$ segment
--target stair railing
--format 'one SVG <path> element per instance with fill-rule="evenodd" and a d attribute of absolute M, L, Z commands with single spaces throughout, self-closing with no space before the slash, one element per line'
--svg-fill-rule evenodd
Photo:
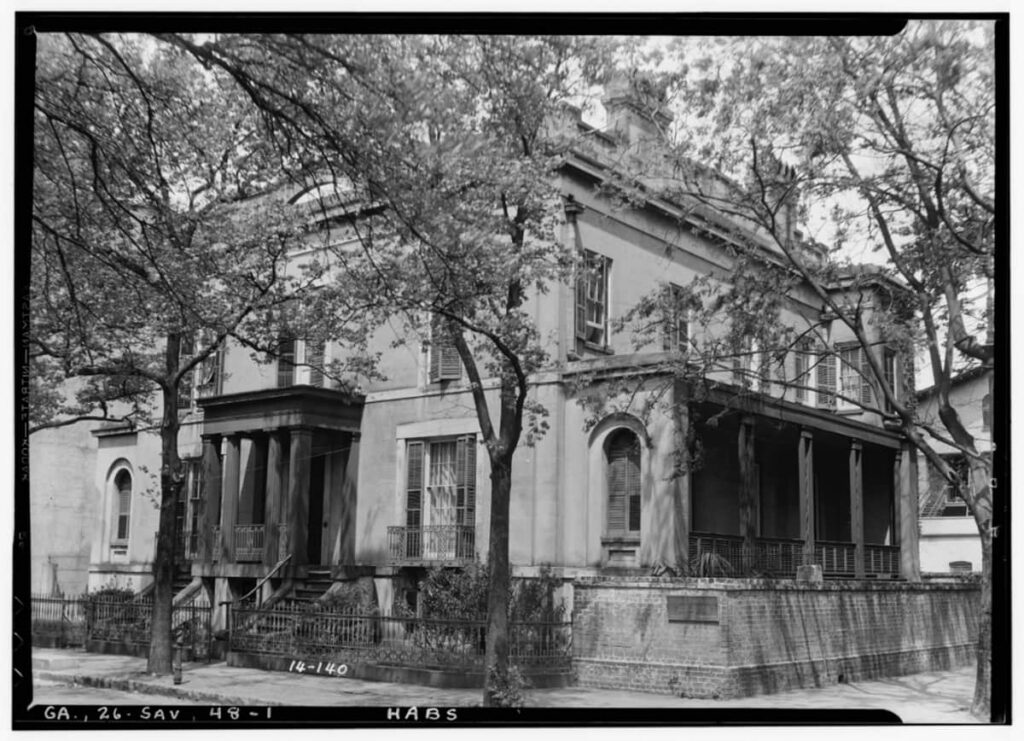
<path fill-rule="evenodd" d="M 270 572 L 259 580 L 253 589 L 234 602 L 243 603 L 253 594 L 261 590 L 262 586 L 277 573 L 292 556 L 291 553 L 279 561 Z M 262 592 L 258 597 L 258 607 L 262 607 Z"/>

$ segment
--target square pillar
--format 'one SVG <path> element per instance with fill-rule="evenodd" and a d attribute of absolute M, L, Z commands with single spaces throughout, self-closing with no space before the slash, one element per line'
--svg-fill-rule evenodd
<path fill-rule="evenodd" d="M 815 564 L 815 527 L 814 492 L 813 433 L 809 430 L 803 429 L 798 444 L 799 507 L 799 513 L 802 538 L 804 542 L 804 565 Z"/>
<path fill-rule="evenodd" d="M 855 546 L 854 555 L 854 561 L 855 577 L 864 578 L 865 574 L 865 558 L 864 537 L 862 447 L 860 441 L 851 441 L 849 457 L 850 522 L 851 539 Z"/>
<path fill-rule="evenodd" d="M 240 465 L 240 437 L 236 435 L 230 435 L 225 438 L 225 450 L 222 479 L 221 514 L 220 524 L 221 528 L 221 563 L 233 563 L 234 546 L 234 528 L 237 522 L 237 512 L 239 497 Z"/>
<path fill-rule="evenodd" d="M 202 484 L 203 488 L 198 523 L 199 532 L 201 540 L 198 547 L 200 560 L 209 563 L 213 556 L 213 528 L 219 524 L 220 520 L 222 476 L 220 453 L 220 436 L 203 436 L 202 441 Z"/>
<path fill-rule="evenodd" d="M 896 527 L 899 533 L 900 559 L 900 576 L 908 581 L 921 581 L 918 550 L 918 522 L 917 457 L 915 450 L 909 443 L 904 443 L 900 454 L 895 458 L 897 468 L 895 506 L 897 517 Z"/>
<path fill-rule="evenodd" d="M 282 520 L 281 506 L 286 484 L 286 467 L 285 450 L 286 442 L 285 433 L 281 431 L 270 431 L 268 436 L 264 511 L 265 537 L 264 564 L 273 565 L 281 558 L 279 533 Z"/>
<path fill-rule="evenodd" d="M 738 451 L 740 484 L 739 501 L 739 525 L 740 535 L 743 539 L 747 558 L 751 561 L 746 566 L 753 566 L 755 540 L 758 533 L 758 502 L 759 496 L 755 455 L 755 428 L 753 416 L 746 416 L 740 421 L 738 435 Z"/>
<path fill-rule="evenodd" d="M 287 552 L 292 555 L 292 564 L 304 564 L 308 562 L 306 550 L 309 505 L 312 450 L 312 430 L 308 428 L 295 428 L 290 431 L 290 444 L 288 486 L 285 502 L 287 506 L 285 535 L 287 539 Z"/>

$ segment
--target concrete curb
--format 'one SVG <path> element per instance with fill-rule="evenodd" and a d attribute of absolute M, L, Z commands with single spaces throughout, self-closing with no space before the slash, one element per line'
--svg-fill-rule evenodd
<path fill-rule="evenodd" d="M 213 692 L 189 689 L 179 686 L 162 684 L 124 678 L 95 676 L 46 671 L 36 671 L 33 675 L 40 679 L 85 686 L 174 697 L 204 704 L 230 706 L 269 705 L 278 706 L 282 703 L 260 701 L 255 704 L 251 698 L 233 697 Z"/>

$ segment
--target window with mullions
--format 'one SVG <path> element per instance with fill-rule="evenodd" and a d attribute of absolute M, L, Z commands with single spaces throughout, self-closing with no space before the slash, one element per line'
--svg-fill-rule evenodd
<path fill-rule="evenodd" d="M 280 337 L 278 341 L 277 350 L 277 387 L 282 388 L 294 385 L 295 381 L 296 349 L 296 342 L 293 338 L 285 337 Z"/>
<path fill-rule="evenodd" d="M 859 404 L 867 406 L 872 403 L 872 391 L 870 382 L 871 370 L 865 349 L 859 345 L 848 345 L 839 348 L 840 372 L 840 387 L 838 403 L 839 408 L 848 409 L 857 409 Z"/>
<path fill-rule="evenodd" d="M 126 470 L 122 469 L 116 475 L 114 481 L 115 500 L 114 505 L 114 532 L 113 543 L 123 545 L 128 542 L 131 510 L 132 480 L 131 474 Z"/>
<path fill-rule="evenodd" d="M 608 326 L 608 282 L 611 263 L 611 259 L 590 251 L 584 251 L 581 262 L 581 269 L 576 282 L 576 302 L 575 335 L 586 344 L 603 348 L 607 347 L 609 339 Z"/>
<path fill-rule="evenodd" d="M 472 559 L 475 555 L 476 449 L 476 435 L 465 435 L 453 438 L 421 440 L 410 440 L 407 444 L 406 477 L 407 481 L 406 508 L 406 557 L 430 560 Z"/>
<path fill-rule="evenodd" d="M 663 348 L 667 350 L 676 350 L 685 352 L 689 350 L 691 335 L 692 309 L 686 303 L 682 287 L 671 283 L 668 289 L 664 311 Z"/>

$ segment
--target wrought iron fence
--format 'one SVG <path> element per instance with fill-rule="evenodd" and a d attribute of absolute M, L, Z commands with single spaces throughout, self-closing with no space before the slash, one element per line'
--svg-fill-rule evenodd
<path fill-rule="evenodd" d="M 90 641 L 103 641 L 139 647 L 148 645 L 150 641 L 153 606 L 152 597 L 121 599 L 86 595 L 74 596 L 52 596 L 36 595 L 31 598 L 32 613 L 32 635 L 38 637 L 55 636 L 65 645 L 83 645 Z M 212 641 L 211 621 L 212 609 L 209 604 L 193 601 L 173 607 L 172 614 L 172 638 L 181 642 L 196 660 L 209 660 Z"/>
<path fill-rule="evenodd" d="M 31 613 L 32 635 L 36 638 L 47 638 L 56 640 L 60 646 L 84 646 L 87 636 L 87 612 L 84 606 L 86 598 L 77 596 L 51 595 L 31 595 Z"/>
<path fill-rule="evenodd" d="M 358 661 L 375 664 L 437 669 L 482 670 L 484 663 L 486 624 L 485 619 L 463 620 L 436 620 L 413 617 L 385 616 L 363 610 L 301 606 L 296 604 L 284 609 L 259 610 L 252 606 L 232 606 L 230 612 L 230 649 L 234 651 L 298 657 L 303 660 Z M 567 672 L 571 665 L 571 622 L 531 623 L 512 622 L 510 626 L 510 660 L 521 667 L 541 668 Z"/>
<path fill-rule="evenodd" d="M 469 562 L 475 560 L 475 525 L 450 525 L 430 525 L 419 527 L 409 527 L 395 526 L 388 527 L 388 544 L 390 561 L 398 563 L 407 562 L 445 562 L 450 563 Z"/>
<path fill-rule="evenodd" d="M 791 579 L 804 561 L 802 540 L 760 537 L 755 539 L 753 549 L 747 547 L 740 536 L 698 532 L 690 532 L 689 555 L 692 570 L 698 575 L 732 577 L 756 575 Z M 824 576 L 836 578 L 853 578 L 855 574 L 855 543 L 835 541 L 816 541 L 814 563 L 821 564 Z M 865 544 L 865 575 L 870 576 L 899 576 L 899 546 Z"/>

